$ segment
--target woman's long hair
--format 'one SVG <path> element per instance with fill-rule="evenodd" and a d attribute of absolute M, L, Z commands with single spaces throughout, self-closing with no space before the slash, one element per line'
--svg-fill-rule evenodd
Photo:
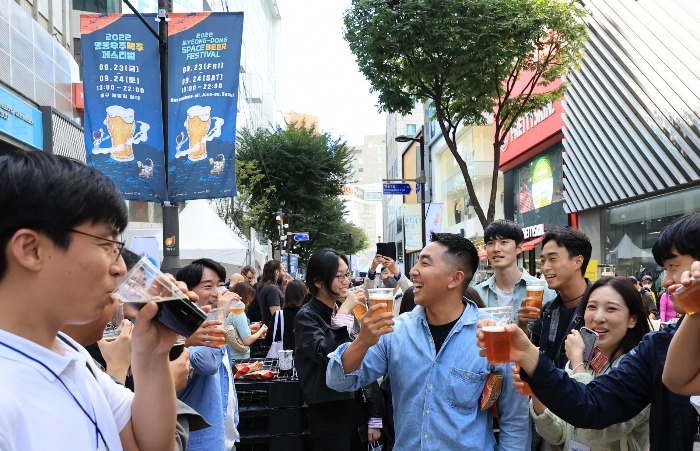
<path fill-rule="evenodd" d="M 582 301 L 584 313 L 591 295 L 596 289 L 607 286 L 615 290 L 622 298 L 629 311 L 629 316 L 637 319 L 636 323 L 634 327 L 628 329 L 624 337 L 617 348 L 612 352 L 611 359 L 619 350 L 623 355 L 636 347 L 646 333 L 649 333 L 651 329 L 646 310 L 642 301 L 641 295 L 630 281 L 625 277 L 603 277 L 594 283 L 587 292 Z"/>

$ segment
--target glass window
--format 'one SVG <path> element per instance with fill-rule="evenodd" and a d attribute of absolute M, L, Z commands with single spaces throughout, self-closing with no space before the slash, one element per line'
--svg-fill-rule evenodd
<path fill-rule="evenodd" d="M 121 12 L 120 2 L 116 0 L 73 0 L 73 9 L 82 11 L 86 11 L 98 13 L 117 13 Z"/>
<path fill-rule="evenodd" d="M 406 127 L 406 135 L 410 137 L 414 137 L 416 133 L 416 124 L 407 124 Z"/>
<path fill-rule="evenodd" d="M 640 276 L 644 274 L 651 274 L 655 281 L 655 285 L 659 286 L 661 269 L 654 260 L 651 249 L 662 228 L 675 219 L 688 213 L 700 210 L 700 188 L 694 188 L 610 208 L 603 213 L 603 229 L 601 235 L 601 240 L 604 250 L 605 264 L 614 265 L 616 275 L 625 276 Z"/>

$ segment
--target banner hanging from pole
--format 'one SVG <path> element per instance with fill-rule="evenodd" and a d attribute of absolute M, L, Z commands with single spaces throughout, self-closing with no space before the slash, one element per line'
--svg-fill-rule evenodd
<path fill-rule="evenodd" d="M 230 197 L 235 195 L 235 148 L 236 122 L 243 22 L 243 13 L 179 13 L 170 15 L 168 34 L 168 87 L 169 97 L 168 118 L 169 122 L 168 157 L 168 194 L 170 200 L 176 202 L 193 199 Z"/>
<path fill-rule="evenodd" d="M 95 14 L 82 14 L 80 18 L 84 80 L 85 115 L 84 124 L 87 162 L 107 175 L 116 183 L 126 199 L 144 201 L 163 202 L 166 196 L 164 144 L 162 123 L 158 41 L 136 16 L 116 14 L 103 15 Z"/>

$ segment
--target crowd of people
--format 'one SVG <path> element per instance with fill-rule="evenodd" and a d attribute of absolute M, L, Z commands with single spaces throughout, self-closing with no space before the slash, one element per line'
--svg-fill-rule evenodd
<path fill-rule="evenodd" d="M 700 318 L 678 302 L 677 289 L 691 290 L 692 277 L 700 278 L 700 212 L 681 217 L 662 230 L 651 252 L 664 271 L 664 292 L 657 302 L 651 294 L 651 278 L 604 277 L 592 282 L 584 277 L 593 249 L 586 235 L 570 226 L 548 229 L 542 241 L 541 273 L 546 283 L 542 308 L 534 307 L 526 287 L 538 279 L 517 264 L 524 240 L 523 230 L 513 221 L 496 220 L 484 230 L 487 256 L 494 270 L 492 277 L 472 287 L 479 256 L 471 240 L 449 233 L 434 233 L 408 274 L 403 274 L 392 257 L 376 254 L 361 288 L 354 290 L 346 256 L 332 249 L 317 249 L 307 263 L 305 281 L 292 279 L 278 260 L 267 261 L 258 281 L 254 267 L 246 266 L 228 278 L 223 266 L 205 257 L 186 265 L 168 279 L 209 316 L 189 337 L 182 337 L 156 321 L 158 306 L 152 301 L 136 309 L 126 303 L 119 336 L 108 342 L 101 334 L 119 306 L 111 294 L 141 257 L 117 240 L 128 222 L 126 204 L 114 183 L 102 173 L 80 163 L 40 152 L 0 149 L 0 387 L 0 450 L 77 449 L 120 450 L 234 450 L 239 439 L 239 409 L 232 365 L 251 356 L 251 347 L 293 350 L 297 375 L 308 413 L 309 430 L 314 450 L 420 449 L 579 450 L 692 450 L 696 444 L 700 401 Z M 483 307 L 508 307 L 515 324 L 504 326 L 510 342 L 509 364 L 488 364 L 482 327 L 492 324 L 479 315 Z M 379 287 L 391 289 L 391 301 L 368 304 L 369 290 Z M 584 333 L 596 335 L 595 349 L 588 349 Z M 652 319 L 664 322 L 662 330 L 652 331 Z"/>

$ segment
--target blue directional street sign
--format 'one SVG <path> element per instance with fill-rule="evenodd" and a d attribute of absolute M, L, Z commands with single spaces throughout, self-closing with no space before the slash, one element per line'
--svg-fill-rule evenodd
<path fill-rule="evenodd" d="M 298 233 L 293 236 L 294 241 L 308 241 L 309 239 L 309 234 L 307 233 Z"/>
<path fill-rule="evenodd" d="M 407 195 L 411 193 L 411 186 L 407 183 L 384 183 L 383 186 L 383 194 L 392 195 Z"/>

